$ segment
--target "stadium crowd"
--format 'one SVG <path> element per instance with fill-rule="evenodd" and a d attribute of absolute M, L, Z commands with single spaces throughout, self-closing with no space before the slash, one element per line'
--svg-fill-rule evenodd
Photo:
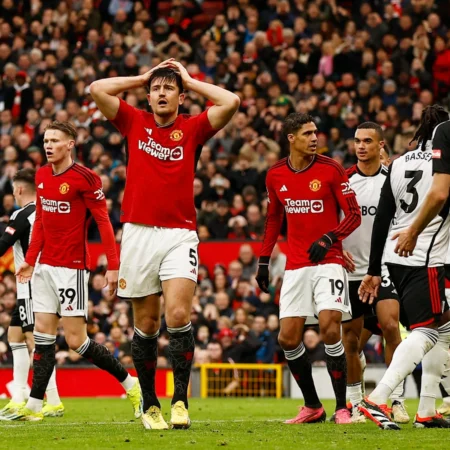
<path fill-rule="evenodd" d="M 102 117 L 90 95 L 89 84 L 98 78 L 140 75 L 170 56 L 182 62 L 192 77 L 224 87 L 241 96 L 241 108 L 227 127 L 216 134 L 204 147 L 199 160 L 193 187 L 198 215 L 198 232 L 201 242 L 216 239 L 257 240 L 263 235 L 266 206 L 265 177 L 268 169 L 288 151 L 281 133 L 282 120 L 292 111 L 312 114 L 319 129 L 318 151 L 349 167 L 356 162 L 352 139 L 358 124 L 369 119 L 382 125 L 392 159 L 411 149 L 411 139 L 423 108 L 437 102 L 450 107 L 450 32 L 445 24 L 450 23 L 448 4 L 445 0 L 387 0 L 357 1 L 314 0 L 242 0 L 223 2 L 173 0 L 169 2 L 112 0 L 26 1 L 1 0 L 0 13 L 0 229 L 2 233 L 15 207 L 11 179 L 20 167 L 39 167 L 46 163 L 42 145 L 44 128 L 53 120 L 71 120 L 78 128 L 76 160 L 100 174 L 117 242 L 121 240 L 120 208 L 126 177 L 126 143 L 115 128 Z M 277 247 L 271 260 L 271 294 L 260 293 L 254 281 L 258 258 L 244 241 L 235 260 L 226 267 L 217 264 L 212 274 L 202 265 L 192 315 L 198 349 L 196 361 L 272 362 L 281 360 L 283 353 L 277 344 L 279 292 L 286 258 Z M 89 336 L 106 346 L 126 364 L 131 364 L 132 317 L 129 304 L 110 297 L 104 287 L 105 258 L 101 256 L 91 277 L 88 325 Z M 12 361 L 7 344 L 7 329 L 16 300 L 14 274 L 4 271 L 0 284 L 0 364 Z M 323 365 L 325 351 L 316 330 L 307 330 L 304 341 L 312 361 Z M 67 348 L 62 331 L 57 339 L 58 364 L 77 364 L 82 357 Z M 190 91 L 179 111 L 196 115 L 209 105 Z M 144 110 L 148 105 L 144 87 L 126 94 L 126 102 Z M 207 4 L 222 5 L 210 22 L 202 20 Z M 162 333 L 159 365 L 166 365 L 165 347 L 168 341 Z M 89 240 L 99 241 L 99 234 L 94 221 L 89 228 Z M 373 361 L 383 361 L 378 343 L 371 353 Z"/>

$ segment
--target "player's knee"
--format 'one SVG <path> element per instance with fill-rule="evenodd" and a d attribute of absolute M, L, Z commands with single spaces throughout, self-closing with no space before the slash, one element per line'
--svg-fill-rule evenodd
<path fill-rule="evenodd" d="M 65 334 L 65 339 L 70 349 L 75 351 L 81 347 L 84 343 L 86 340 L 86 336 L 82 336 L 75 334 Z"/>
<path fill-rule="evenodd" d="M 177 328 L 182 327 L 186 325 L 190 322 L 190 311 L 188 311 L 184 308 L 174 308 L 169 312 L 167 314 L 167 325 L 171 328 Z"/>
<path fill-rule="evenodd" d="M 343 333 L 343 342 L 345 349 L 346 353 L 359 353 L 358 351 L 359 345 L 359 341 L 358 337 L 354 332 L 353 330 L 344 330 Z"/>
<path fill-rule="evenodd" d="M 156 317 L 146 316 L 144 317 L 140 317 L 139 320 L 135 320 L 135 327 L 142 331 L 144 333 L 148 335 L 152 335 L 156 333 L 160 328 L 160 321 L 159 317 Z"/>
<path fill-rule="evenodd" d="M 282 349 L 286 351 L 293 350 L 297 348 L 299 346 L 300 342 L 293 337 L 292 335 L 280 333 L 278 337 L 278 341 Z"/>
<path fill-rule="evenodd" d="M 8 341 L 10 344 L 13 343 L 24 343 L 25 341 L 25 337 L 20 328 L 18 327 L 9 327 L 8 332 Z"/>
<path fill-rule="evenodd" d="M 339 327 L 331 326 L 326 329 L 322 331 L 322 340 L 323 340 L 325 344 L 331 345 L 336 343 L 341 339 L 341 335 Z"/>
<path fill-rule="evenodd" d="M 392 319 L 383 324 L 382 327 L 383 336 L 385 339 L 387 343 L 395 342 L 401 340 L 399 328 L 398 323 L 394 320 Z"/>

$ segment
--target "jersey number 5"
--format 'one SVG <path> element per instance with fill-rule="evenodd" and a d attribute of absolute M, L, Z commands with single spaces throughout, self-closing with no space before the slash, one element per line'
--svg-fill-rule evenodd
<path fill-rule="evenodd" d="M 416 185 L 421 179 L 423 175 L 423 170 L 412 171 L 414 170 L 406 170 L 405 173 L 405 178 L 411 179 L 407 186 L 406 191 L 413 196 L 412 200 L 410 204 L 406 203 L 402 198 L 400 201 L 400 205 L 402 209 L 405 213 L 409 213 L 413 212 L 416 208 L 418 204 L 419 196 L 417 191 L 415 187 Z"/>

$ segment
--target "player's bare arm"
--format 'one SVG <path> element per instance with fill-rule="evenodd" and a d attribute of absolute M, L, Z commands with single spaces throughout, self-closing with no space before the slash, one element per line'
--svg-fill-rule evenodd
<path fill-rule="evenodd" d="M 157 69 L 166 67 L 170 67 L 169 64 L 174 59 L 169 59 L 154 67 L 144 74 L 142 75 L 131 77 L 119 77 L 107 78 L 94 81 L 90 86 L 90 92 L 96 104 L 100 110 L 107 119 L 114 119 L 116 116 L 119 109 L 120 101 L 117 95 L 125 91 L 148 85 L 149 80 L 153 72 Z"/>
<path fill-rule="evenodd" d="M 26 262 L 25 262 L 16 270 L 15 274 L 19 283 L 26 283 L 30 281 L 31 280 L 34 269 L 34 267 L 30 265 Z"/>
<path fill-rule="evenodd" d="M 108 270 L 105 275 L 105 278 L 106 282 L 105 287 L 108 286 L 109 290 L 109 295 L 111 296 L 116 292 L 118 284 L 118 270 Z"/>
<path fill-rule="evenodd" d="M 358 290 L 359 297 L 362 302 L 372 304 L 378 296 L 378 291 L 381 284 L 381 276 L 374 276 L 366 274 L 364 277 Z"/>
<path fill-rule="evenodd" d="M 443 173 L 435 173 L 433 177 L 433 182 L 431 187 L 416 219 L 410 227 L 395 234 L 392 238 L 393 240 L 398 239 L 395 251 L 399 256 L 406 257 L 412 255 L 417 242 L 418 237 L 431 221 L 441 210 L 448 198 L 450 186 L 450 175 Z"/>
<path fill-rule="evenodd" d="M 343 254 L 345 265 L 346 270 L 350 273 L 353 273 L 356 269 L 356 268 L 353 256 L 349 251 L 343 250 Z"/>
<path fill-rule="evenodd" d="M 196 80 L 190 77 L 187 71 L 182 64 L 174 60 L 167 63 L 178 71 L 182 79 L 183 87 L 187 90 L 191 90 L 205 97 L 214 103 L 214 106 L 208 109 L 208 118 L 212 128 L 217 129 L 223 128 L 230 120 L 238 109 L 240 104 L 240 99 L 236 94 L 214 85 Z"/>

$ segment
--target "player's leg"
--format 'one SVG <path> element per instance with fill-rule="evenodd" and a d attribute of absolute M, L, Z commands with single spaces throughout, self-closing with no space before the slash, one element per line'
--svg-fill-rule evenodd
<path fill-rule="evenodd" d="M 190 319 L 192 307 L 192 299 L 196 288 L 196 284 L 193 280 L 187 279 L 177 278 L 163 281 L 162 284 L 165 306 L 165 316 L 169 337 L 168 354 L 170 362 L 172 366 L 174 378 L 174 394 L 172 400 L 171 426 L 175 428 L 188 428 L 190 425 L 190 420 L 187 413 L 188 405 L 188 389 L 193 358 L 195 347 L 195 343 Z"/>
<path fill-rule="evenodd" d="M 439 335 L 437 343 L 425 356 L 422 361 L 422 380 L 421 385 L 420 400 L 417 414 L 415 419 L 414 426 L 420 428 L 450 428 L 450 424 L 446 421 L 436 414 L 436 393 L 442 377 L 449 362 L 449 357 L 448 350 L 450 343 L 450 312 L 445 302 L 445 311 L 440 318 L 438 330 Z M 439 268 L 432 268 L 434 274 L 432 278 L 441 298 L 444 297 L 443 281 L 440 279 L 443 275 Z"/>
<path fill-rule="evenodd" d="M 146 412 L 151 408 L 155 407 L 160 410 L 161 406 L 156 394 L 155 383 L 155 379 L 158 351 L 158 338 L 160 326 L 160 294 L 154 294 L 141 298 L 136 298 L 132 299 L 134 324 L 134 334 L 131 348 L 134 365 L 140 382 L 143 398 L 143 411 Z"/>
<path fill-rule="evenodd" d="M 353 408 L 352 417 L 354 414 L 354 422 L 365 421 L 365 419 L 356 408 L 362 400 L 362 368 L 359 353 L 360 341 L 364 320 L 364 313 L 365 305 L 359 300 L 358 289 L 361 281 L 349 281 L 349 296 L 352 308 L 352 320 L 348 321 L 342 323 L 342 337 L 347 363 L 347 393 Z"/>
<path fill-rule="evenodd" d="M 30 365 L 30 355 L 22 328 L 15 323 L 15 315 L 16 311 L 14 311 L 11 321 L 11 325 L 8 329 L 8 341 L 12 350 L 13 360 L 13 391 L 11 400 L 0 412 L 1 415 L 14 411 L 25 404 L 25 400 L 28 398 L 27 385 L 28 376 Z"/>
<path fill-rule="evenodd" d="M 381 381 L 367 399 L 362 402 L 360 409 L 365 415 L 383 429 L 398 429 L 399 427 L 392 421 L 387 413 L 387 400 L 399 383 L 407 377 L 422 360 L 427 353 L 435 346 L 439 336 L 435 323 L 435 316 L 439 311 L 435 312 L 436 306 L 436 299 L 430 298 L 430 281 L 427 269 L 421 268 L 390 266 L 389 270 L 392 280 L 397 289 L 412 331 L 408 338 L 400 343 L 395 352 L 391 363 Z"/>
<path fill-rule="evenodd" d="M 437 411 L 438 413 L 446 416 L 450 415 L 450 359 L 445 369 L 444 374 L 441 380 L 440 388 L 443 400 L 442 404 L 440 406 Z M 445 274 L 445 293 L 447 305 L 450 305 L 450 268 L 449 264 L 444 266 Z"/>
<path fill-rule="evenodd" d="M 164 296 L 166 325 L 169 336 L 168 355 L 172 366 L 175 386 L 172 400 L 171 423 L 172 428 L 188 428 L 190 424 L 187 396 L 191 370 L 195 347 L 195 343 L 190 319 L 191 315 L 193 297 L 197 283 L 198 263 L 198 236 L 194 231 L 182 229 L 161 229 L 159 239 L 164 250 L 164 254 L 159 271 L 159 275 Z"/>
<path fill-rule="evenodd" d="M 347 365 L 347 394 L 350 400 L 352 407 L 352 422 L 365 422 L 365 417 L 358 412 L 357 407 L 362 400 L 362 369 L 359 351 L 359 341 L 363 326 L 363 315 L 350 321 L 342 324 L 343 341 Z"/>
<path fill-rule="evenodd" d="M 319 326 L 325 348 L 327 367 L 336 397 L 336 409 L 335 422 L 340 424 L 351 423 L 351 418 L 346 406 L 347 364 L 341 334 L 341 320 L 346 321 L 351 318 L 351 307 L 349 298 L 347 277 L 344 268 L 337 264 L 325 264 L 316 268 L 313 279 L 316 314 L 319 319 Z"/>
<path fill-rule="evenodd" d="M 314 268 L 308 267 L 300 269 L 285 271 L 280 300 L 280 331 L 278 340 L 284 352 L 291 373 L 302 393 L 305 403 L 296 417 L 285 422 L 289 424 L 312 423 L 325 421 L 326 416 L 325 411 L 318 397 L 312 375 L 312 366 L 302 340 L 306 317 L 314 317 L 314 309 L 312 303 L 313 295 L 312 291 L 311 274 Z"/>
<path fill-rule="evenodd" d="M 401 342 L 401 338 L 399 324 L 400 305 L 398 299 L 384 298 L 386 291 L 386 287 L 382 287 L 380 299 L 376 304 L 376 311 L 379 324 L 385 340 L 385 363 L 389 367 L 395 350 Z M 408 423 L 410 419 L 404 404 L 404 389 L 405 379 L 394 389 L 390 397 L 392 401 L 392 418 L 397 423 Z M 383 282 L 386 282 L 384 277 Z"/>
<path fill-rule="evenodd" d="M 126 223 L 123 228 L 122 245 L 121 249 L 119 274 L 118 293 L 119 297 L 132 300 L 134 327 L 134 334 L 131 348 L 133 361 L 138 375 L 143 397 L 143 412 L 141 420 L 146 429 L 167 429 L 168 426 L 162 415 L 160 405 L 156 395 L 155 381 L 158 347 L 158 338 L 160 326 L 160 298 L 161 286 L 159 276 L 159 271 L 161 260 L 161 229 L 137 224 Z"/>

